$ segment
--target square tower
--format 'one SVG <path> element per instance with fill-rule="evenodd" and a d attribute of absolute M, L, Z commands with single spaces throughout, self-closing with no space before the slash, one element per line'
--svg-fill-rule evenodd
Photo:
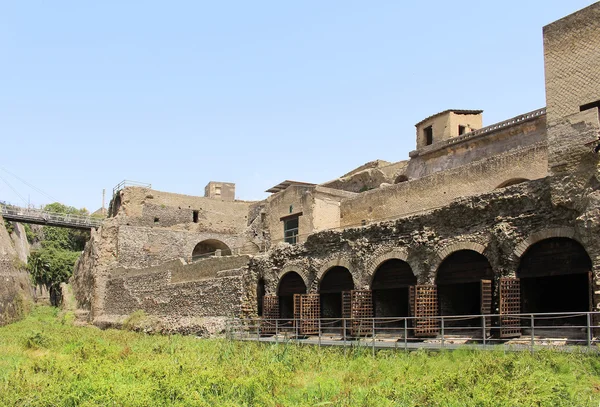
<path fill-rule="evenodd" d="M 235 201 L 235 183 L 219 182 L 211 181 L 206 185 L 205 190 L 205 197 L 215 199 L 219 199 L 225 201 Z"/>

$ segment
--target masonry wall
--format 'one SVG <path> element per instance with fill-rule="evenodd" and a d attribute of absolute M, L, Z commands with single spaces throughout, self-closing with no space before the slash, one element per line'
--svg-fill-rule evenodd
<path fill-rule="evenodd" d="M 580 106 L 591 102 L 600 101 L 600 51 L 600 3 L 598 2 L 586 8 L 552 23 L 544 27 L 544 52 L 548 121 L 550 125 L 563 118 L 579 112 Z"/>
<path fill-rule="evenodd" d="M 472 136 L 468 134 L 462 136 L 463 141 L 448 144 L 444 143 L 434 144 L 424 149 L 412 152 L 406 173 L 407 177 L 412 180 L 426 176 L 436 172 L 444 171 L 463 166 L 482 159 L 504 153 L 517 148 L 521 148 L 544 142 L 546 138 L 546 120 L 545 115 L 539 115 L 520 123 L 515 124 L 478 136 Z"/>
<path fill-rule="evenodd" d="M 419 284 L 434 284 L 437 269 L 445 257 L 455 251 L 466 249 L 476 251 L 484 255 L 492 266 L 496 280 L 502 277 L 514 277 L 519 265 L 520 257 L 531 244 L 549 237 L 567 237 L 577 240 L 585 247 L 593 262 L 593 268 L 597 280 L 600 273 L 600 234 L 588 234 L 586 226 L 578 221 L 578 212 L 565 207 L 557 207 L 552 204 L 550 179 L 541 179 L 476 196 L 461 198 L 442 208 L 421 214 L 359 228 L 354 228 L 341 231 L 327 231 L 311 235 L 304 244 L 291 247 L 279 247 L 268 255 L 254 258 L 250 263 L 248 287 L 252 287 L 256 278 L 263 278 L 266 282 L 267 294 L 276 294 L 277 283 L 286 272 L 295 271 L 302 276 L 310 292 L 317 293 L 320 280 L 330 268 L 339 265 L 347 268 L 352 272 L 355 288 L 368 289 L 378 266 L 388 259 L 395 258 L 407 261 L 417 278 Z"/>
<path fill-rule="evenodd" d="M 249 256 L 233 256 L 229 257 L 205 259 L 193 264 L 185 264 L 179 261 L 166 262 L 159 266 L 141 269 L 118 268 L 113 270 L 107 282 L 104 313 L 95 321 L 102 325 L 119 324 L 127 316 L 140 309 L 149 315 L 160 318 L 160 330 L 185 332 L 206 335 L 223 333 L 226 318 L 240 315 L 242 307 L 242 269 L 248 262 Z"/>
<path fill-rule="evenodd" d="M 363 220 L 369 222 L 426 210 L 446 205 L 457 198 L 492 191 L 507 180 L 519 178 L 536 179 L 547 175 L 547 149 L 545 143 L 539 143 L 534 145 L 509 152 L 478 161 L 468 165 L 437 173 L 418 179 L 366 192 L 355 197 L 343 201 L 341 205 L 341 226 L 360 225 Z"/>
<path fill-rule="evenodd" d="M 145 267 L 154 266 L 167 261 L 180 258 L 189 261 L 195 246 L 204 240 L 215 239 L 224 243 L 235 253 L 254 253 L 258 250 L 257 246 L 243 236 L 217 233 L 174 230 L 160 228 L 119 225 L 118 230 L 117 263 L 124 267 Z"/>
<path fill-rule="evenodd" d="M 114 208 L 118 208 L 115 216 L 131 226 L 151 226 L 177 228 L 192 231 L 208 231 L 218 233 L 232 234 L 241 233 L 246 229 L 248 210 L 252 202 L 240 201 L 224 201 L 210 198 L 190 196 L 159 191 L 136 187 L 127 187 L 119 192 L 119 196 L 113 200 L 111 207 L 111 214 L 115 217 Z M 194 211 L 198 211 L 198 223 L 193 223 Z"/>

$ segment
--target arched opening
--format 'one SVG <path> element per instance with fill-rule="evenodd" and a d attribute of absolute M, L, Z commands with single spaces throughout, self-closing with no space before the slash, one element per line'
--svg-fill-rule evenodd
<path fill-rule="evenodd" d="M 224 243 L 218 240 L 214 239 L 209 239 L 201 242 L 196 245 L 193 250 L 192 255 L 192 260 L 196 260 L 207 257 L 216 256 L 224 256 L 231 255 L 232 253 L 229 247 Z"/>
<path fill-rule="evenodd" d="M 590 282 L 592 266 L 592 262 L 584 247 L 573 239 L 559 237 L 541 240 L 528 248 L 521 258 L 517 274 L 520 279 L 522 313 L 589 312 L 591 307 L 591 291 Z M 557 319 L 553 320 L 544 320 L 550 324 L 571 325 L 586 321 L 584 317 L 580 320 L 572 318 Z"/>
<path fill-rule="evenodd" d="M 263 298 L 265 294 L 265 282 L 263 278 L 260 278 L 257 283 L 256 293 L 257 303 L 257 315 L 260 317 L 264 316 L 263 315 Z"/>
<path fill-rule="evenodd" d="M 474 250 L 459 250 L 446 257 L 440 265 L 436 275 L 436 281 L 440 315 L 478 315 L 482 313 L 482 287 L 481 280 L 493 280 L 493 270 L 486 257 Z M 478 317 L 472 320 L 456 321 L 454 325 L 463 325 L 478 326 L 482 322 Z M 452 325 L 454 321 L 448 321 L 448 325 Z"/>
<path fill-rule="evenodd" d="M 335 266 L 327 271 L 321 280 L 319 288 L 321 311 L 321 318 L 342 318 L 342 291 L 349 291 L 354 289 L 354 284 L 351 273 L 347 268 L 340 266 Z"/>
<path fill-rule="evenodd" d="M 495 188 L 497 189 L 506 187 L 518 184 L 529 181 L 531 180 L 524 178 L 513 178 L 503 182 Z"/>
<path fill-rule="evenodd" d="M 307 288 L 301 276 L 296 272 L 290 271 L 282 277 L 279 283 L 277 294 L 279 298 L 279 302 L 280 318 L 285 319 L 294 319 L 294 294 L 306 294 Z"/>
<path fill-rule="evenodd" d="M 371 287 L 373 298 L 373 309 L 375 317 L 400 317 L 409 316 L 409 287 L 417 284 L 417 279 L 407 262 L 397 259 L 391 259 L 382 263 L 377 269 L 372 280 Z"/>

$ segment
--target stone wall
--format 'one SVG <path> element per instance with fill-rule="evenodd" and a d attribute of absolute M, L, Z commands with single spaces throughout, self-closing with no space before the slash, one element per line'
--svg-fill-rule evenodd
<path fill-rule="evenodd" d="M 367 222 L 380 220 L 426 210 L 446 205 L 457 198 L 492 191 L 508 180 L 521 178 L 534 179 L 544 177 L 547 173 L 547 149 L 545 142 L 515 150 L 475 162 L 471 164 L 445 171 L 432 174 L 422 178 L 363 193 L 355 197 L 344 200 L 341 205 L 341 227 L 359 225 L 363 220 Z"/>
<path fill-rule="evenodd" d="M 543 27 L 546 92 L 548 121 L 551 126 L 563 118 L 579 112 L 581 106 L 593 102 L 600 101 L 600 51 L 600 1 L 586 8 Z"/>
<path fill-rule="evenodd" d="M 254 258 L 250 263 L 247 286 L 249 291 L 256 285 L 255 278 L 265 278 L 267 294 L 276 294 L 278 280 L 288 271 L 296 271 L 303 277 L 310 292 L 318 292 L 319 282 L 329 268 L 339 265 L 347 268 L 352 272 L 355 288 L 368 289 L 377 267 L 387 259 L 396 258 L 407 261 L 421 285 L 434 283 L 436 270 L 444 258 L 453 252 L 464 249 L 474 250 L 484 255 L 492 266 L 496 280 L 502 277 L 514 277 L 519 263 L 519 257 L 529 245 L 547 237 L 568 237 L 580 241 L 591 257 L 596 278 L 600 277 L 600 234 L 589 234 L 585 226 L 578 221 L 578 213 L 572 209 L 553 206 L 551 196 L 551 180 L 547 178 L 528 182 L 485 194 L 458 199 L 442 208 L 392 221 L 339 231 L 325 231 L 311 235 L 304 244 L 291 247 L 279 247 L 267 255 Z"/>
<path fill-rule="evenodd" d="M 149 227 L 140 227 L 121 225 L 118 229 L 118 237 L 117 256 L 118 264 L 124 267 L 145 267 L 154 266 L 170 260 L 179 258 L 190 261 L 195 246 L 204 240 L 213 239 L 223 242 L 235 253 L 253 253 L 258 250 L 256 246 L 243 236 L 205 232 L 192 232 Z"/>
<path fill-rule="evenodd" d="M 252 202 L 238 201 L 225 201 L 203 197 L 198 197 L 159 191 L 137 187 L 128 187 L 118 192 L 118 196 L 113 199 L 110 210 L 111 216 L 120 219 L 131 226 L 151 226 L 177 228 L 192 231 L 206 231 L 229 234 L 242 233 L 245 229 L 249 208 Z M 194 223 L 194 211 L 198 212 L 198 221 Z"/>
<path fill-rule="evenodd" d="M 164 263 L 159 266 L 141 269 L 128 269 L 120 267 L 112 271 L 107 283 L 105 305 L 102 315 L 95 320 L 102 325 L 118 324 L 127 316 L 139 310 L 158 318 L 161 329 L 171 331 L 194 330 L 196 334 L 217 334 L 223 331 L 226 318 L 240 315 L 242 307 L 242 268 L 248 264 L 249 256 L 232 256 L 220 258 L 210 258 L 191 264 L 175 261 Z"/>

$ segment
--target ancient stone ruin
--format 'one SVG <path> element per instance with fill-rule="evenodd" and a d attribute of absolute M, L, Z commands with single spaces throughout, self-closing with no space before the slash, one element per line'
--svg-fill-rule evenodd
<path fill-rule="evenodd" d="M 181 195 L 128 185 L 115 191 L 106 222 L 93 235 L 77 265 L 72 282 L 79 306 L 89 311 L 89 320 L 98 326 L 118 326 L 127 316 L 140 309 L 159 320 L 163 330 L 209 334 L 222 333 L 226 318 L 262 316 L 294 319 L 301 300 L 311 312 L 324 317 L 343 317 L 346 305 L 359 307 L 365 316 L 394 317 L 428 315 L 457 315 L 598 310 L 600 266 L 600 190 L 599 155 L 594 151 L 599 139 L 600 73 L 600 2 L 543 27 L 547 106 L 483 128 L 481 110 L 452 109 L 430 116 L 416 124 L 416 147 L 408 160 L 396 162 L 372 161 L 330 182 L 316 184 L 286 180 L 268 190 L 272 195 L 260 202 L 235 201 L 235 184 L 210 182 L 203 197 Z"/>

